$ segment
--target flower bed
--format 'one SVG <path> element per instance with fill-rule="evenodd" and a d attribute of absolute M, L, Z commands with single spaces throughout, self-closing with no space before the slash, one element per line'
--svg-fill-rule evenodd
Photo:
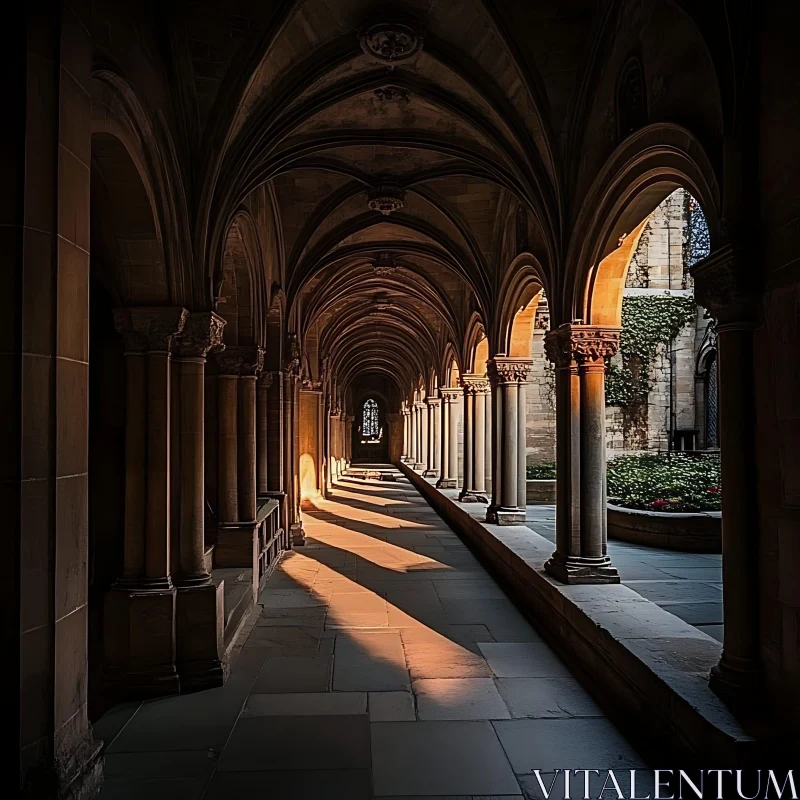
<path fill-rule="evenodd" d="M 666 513 L 685 512 L 715 512 L 721 509 L 721 475 L 719 454 L 703 454 L 659 453 L 623 456 L 609 461 L 607 469 L 607 487 L 609 503 L 624 508 Z"/>
<path fill-rule="evenodd" d="M 556 476 L 556 466 L 555 462 L 549 461 L 526 465 L 526 478 L 529 480 L 555 480 Z"/>

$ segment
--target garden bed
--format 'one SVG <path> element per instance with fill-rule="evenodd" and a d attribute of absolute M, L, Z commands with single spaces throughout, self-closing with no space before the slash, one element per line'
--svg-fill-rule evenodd
<path fill-rule="evenodd" d="M 607 509 L 608 538 L 636 544 L 686 552 L 705 553 L 721 553 L 721 512 L 658 512 L 636 509 L 623 508 L 609 503 Z"/>

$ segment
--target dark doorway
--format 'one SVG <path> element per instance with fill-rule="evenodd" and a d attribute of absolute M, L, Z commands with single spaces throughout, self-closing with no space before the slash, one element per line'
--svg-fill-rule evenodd
<path fill-rule="evenodd" d="M 355 418 L 353 422 L 352 441 L 353 463 L 388 463 L 389 457 L 389 433 L 385 405 L 381 398 L 371 395 L 363 398 L 355 408 Z"/>

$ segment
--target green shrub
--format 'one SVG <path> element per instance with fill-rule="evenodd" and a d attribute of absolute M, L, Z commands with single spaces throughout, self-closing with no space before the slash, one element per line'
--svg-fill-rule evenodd
<path fill-rule="evenodd" d="M 670 512 L 717 511 L 721 509 L 721 471 L 719 454 L 689 455 L 678 453 L 648 454 L 622 456 L 609 461 L 607 468 L 607 490 L 610 503 L 628 508 Z"/>
<path fill-rule="evenodd" d="M 526 476 L 528 480 L 539 480 L 556 479 L 556 466 L 555 462 L 539 462 L 531 465 L 527 465 L 526 470 Z"/>

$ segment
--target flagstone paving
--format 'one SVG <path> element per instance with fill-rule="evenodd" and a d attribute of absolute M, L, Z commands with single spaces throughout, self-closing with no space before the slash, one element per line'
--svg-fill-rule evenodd
<path fill-rule="evenodd" d="M 239 638 L 228 682 L 219 689 L 114 708 L 95 728 L 107 743 L 104 800 L 127 798 L 206 800 L 261 796 L 276 800 L 344 800 L 434 798 L 502 798 L 510 800 L 543 796 L 533 770 L 539 769 L 553 777 L 562 768 L 644 768 L 644 762 L 470 552 L 398 472 L 394 481 L 343 479 L 329 499 L 317 499 L 303 509 L 307 544 L 287 554 L 267 583 Z"/>

